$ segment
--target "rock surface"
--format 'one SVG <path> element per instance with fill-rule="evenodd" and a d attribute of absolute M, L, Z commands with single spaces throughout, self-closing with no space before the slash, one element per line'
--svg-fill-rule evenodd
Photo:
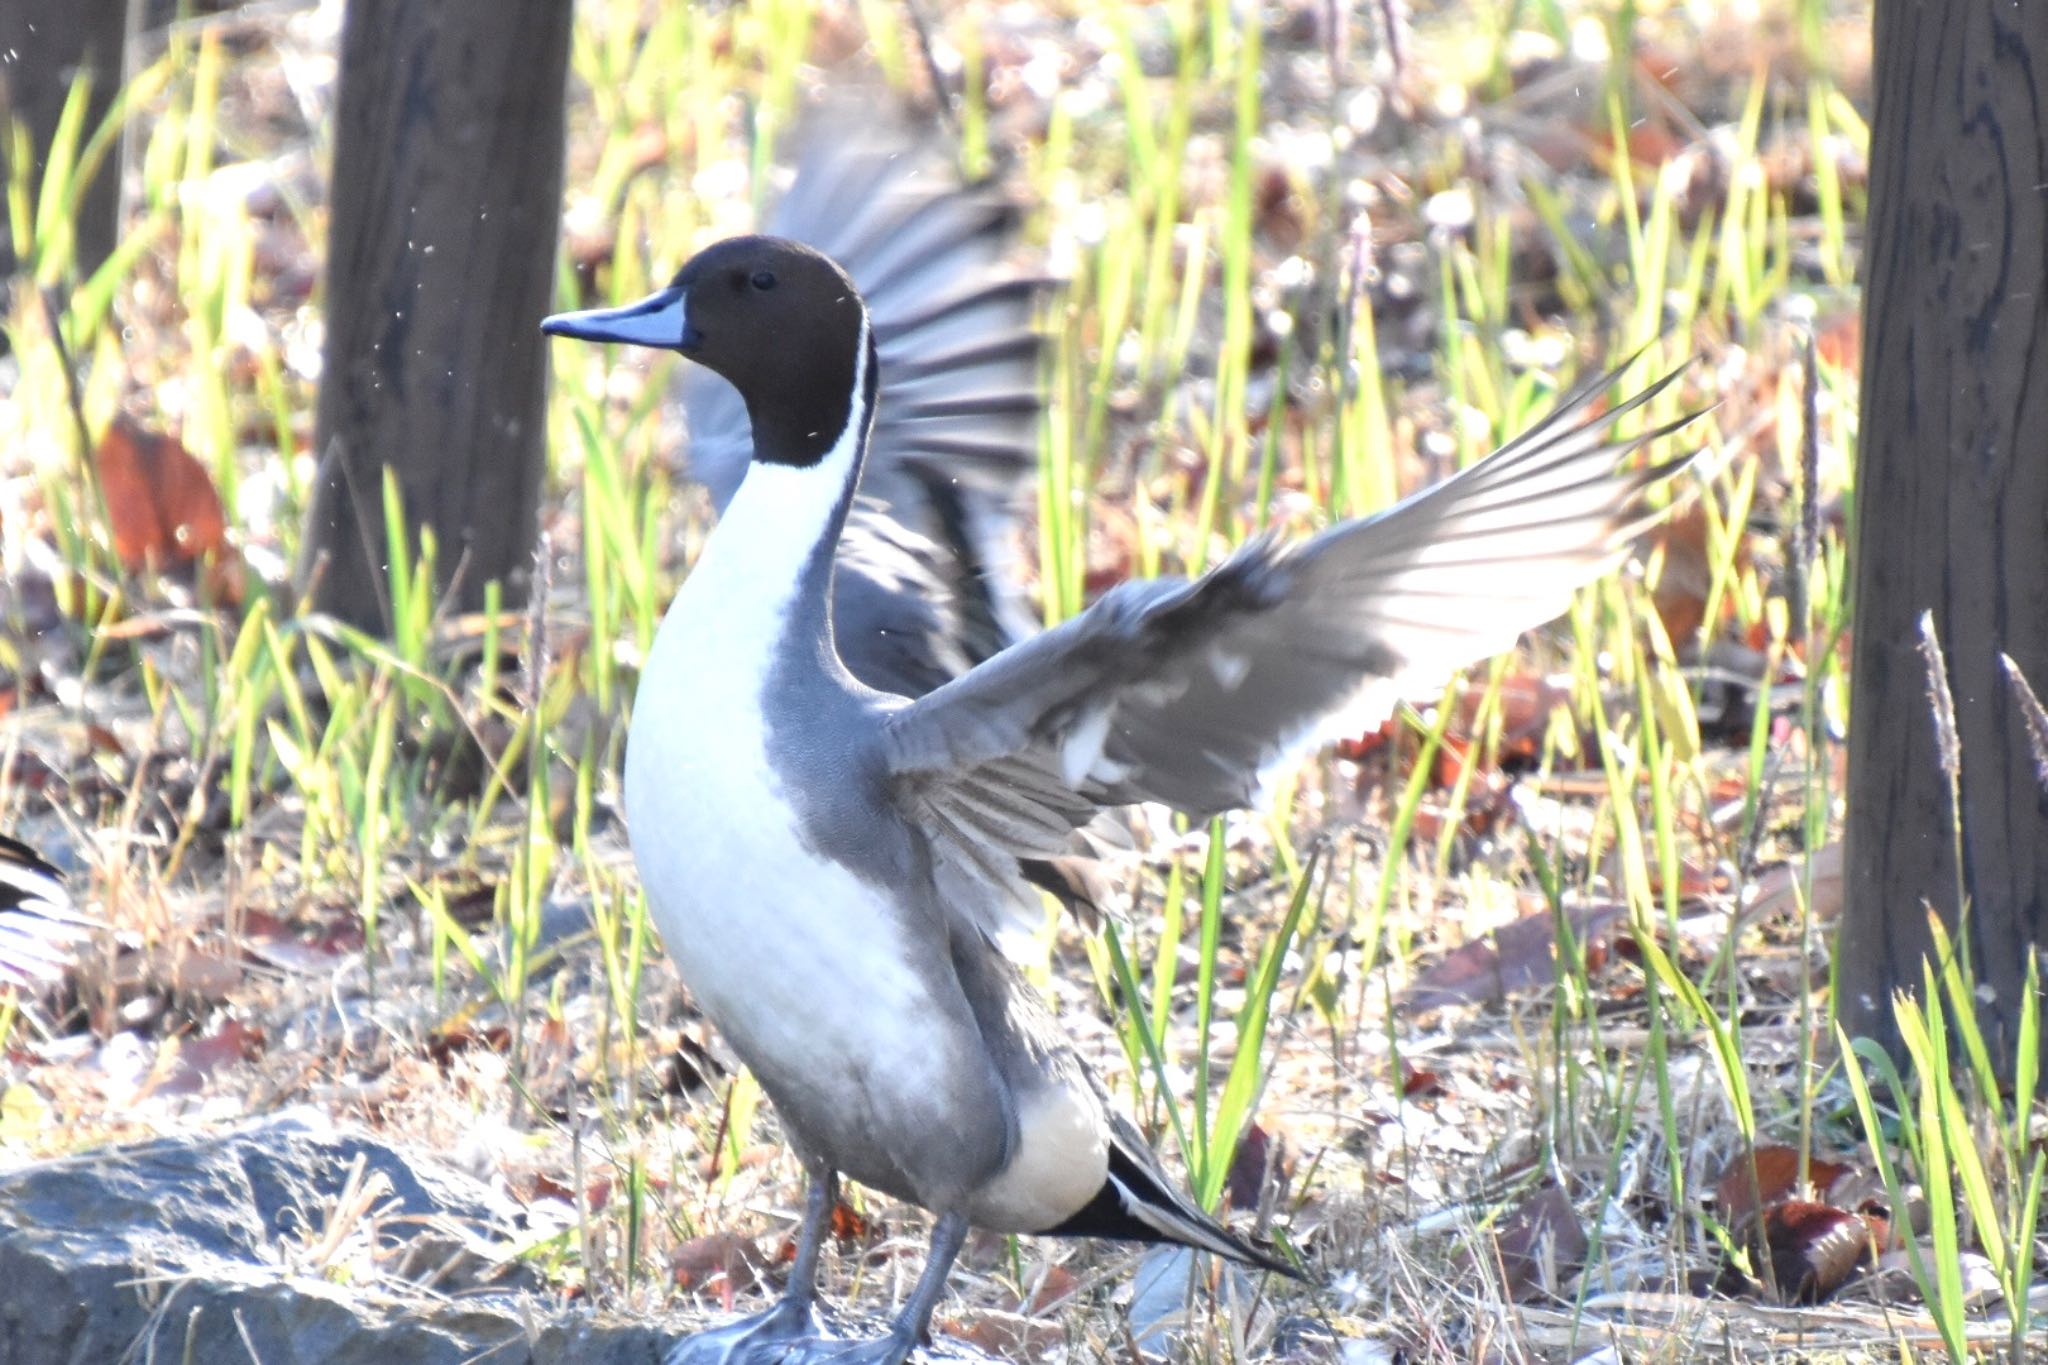
<path fill-rule="evenodd" d="M 260 1360 L 266 1365 L 549 1365 L 653 1365 L 675 1333 L 565 1312 L 508 1253 L 529 1237 L 517 1207 L 469 1176 L 335 1125 L 312 1111 L 295 1111 L 225 1133 L 173 1137 L 0 1172 L 0 1365 L 94 1365 L 123 1360 L 218 1362 Z"/>

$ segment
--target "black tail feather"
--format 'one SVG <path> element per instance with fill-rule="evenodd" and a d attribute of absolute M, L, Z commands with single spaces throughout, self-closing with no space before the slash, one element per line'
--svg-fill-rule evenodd
<path fill-rule="evenodd" d="M 1179 1244 L 1207 1250 L 1231 1260 L 1299 1280 L 1307 1278 L 1283 1257 L 1230 1231 L 1200 1209 L 1164 1178 L 1162 1171 L 1126 1138 L 1135 1138 L 1125 1124 L 1116 1121 L 1105 1185 L 1088 1204 L 1058 1225 L 1046 1230 L 1045 1235 L 1080 1236 L 1147 1243 Z"/>

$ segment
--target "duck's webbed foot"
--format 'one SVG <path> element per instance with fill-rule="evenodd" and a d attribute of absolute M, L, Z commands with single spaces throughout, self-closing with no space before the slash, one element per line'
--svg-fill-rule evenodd
<path fill-rule="evenodd" d="M 675 1344 L 664 1358 L 664 1365 L 769 1365 L 802 1357 L 789 1354 L 806 1343 L 817 1340 L 809 1296 L 787 1295 L 765 1312 L 686 1337 Z"/>
<path fill-rule="evenodd" d="M 964 1342 L 941 1337 L 920 1348 L 920 1335 L 909 1325 L 899 1320 L 886 1334 L 870 1338 L 854 1338 L 824 1333 L 774 1343 L 773 1353 L 760 1357 L 747 1357 L 747 1365 L 755 1365 L 756 1360 L 772 1360 L 781 1365 L 903 1365 L 913 1359 L 933 1365 L 1001 1365 L 1000 1360 Z"/>
<path fill-rule="evenodd" d="M 851 1338 L 813 1327 L 809 1299 L 794 1292 L 765 1315 L 685 1339 L 672 1349 L 664 1365 L 904 1365 L 925 1341 L 932 1312 L 944 1292 L 947 1276 L 967 1233 L 966 1219 L 955 1212 L 941 1216 L 934 1230 L 928 1263 L 903 1310 L 885 1334 L 872 1338 Z M 929 1359 L 940 1362 L 995 1362 L 993 1358 L 964 1343 L 948 1340 L 928 1348 Z M 815 1220 L 822 1237 L 822 1216 L 807 1220 L 807 1232 Z M 814 1189 L 812 1213 L 818 1212 L 818 1192 Z M 806 1265 L 800 1283 L 808 1283 L 810 1266 Z"/>
<path fill-rule="evenodd" d="M 926 1266 L 904 1307 L 886 1334 L 872 1339 L 810 1338 L 801 1343 L 803 1354 L 787 1357 L 791 1365 L 903 1365 L 927 1338 L 931 1316 L 945 1289 L 948 1275 L 966 1237 L 968 1224 L 958 1212 L 941 1215 L 934 1228 Z M 949 1340 L 931 1345 L 927 1354 L 933 1361 L 994 1361 L 991 1357 L 962 1343 Z"/>
<path fill-rule="evenodd" d="M 692 1335 L 677 1342 L 664 1358 L 664 1365 L 771 1365 L 789 1358 L 793 1344 L 815 1339 L 817 1332 L 814 1310 L 817 1266 L 837 1195 L 837 1176 L 827 1165 L 814 1166 L 795 1258 L 785 1295 L 765 1312 Z"/>

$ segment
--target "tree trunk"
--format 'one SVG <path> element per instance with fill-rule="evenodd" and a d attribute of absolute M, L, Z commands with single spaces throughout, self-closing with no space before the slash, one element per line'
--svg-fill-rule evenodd
<path fill-rule="evenodd" d="M 1929 906 L 1956 932 L 1959 906 L 1953 807 L 1932 718 L 1916 623 L 1930 609 L 1946 654 L 1960 737 L 1961 879 L 1970 909 L 1961 931 L 1998 1053 L 2009 1066 L 2026 964 L 2048 929 L 2048 810 L 2023 719 L 1999 660 L 2010 654 L 2039 691 L 2048 694 L 2048 124 L 2048 6 L 1878 0 L 1859 473 L 1857 477 L 1854 678 L 1849 761 L 1846 901 L 1839 945 L 1839 1015 L 1852 1033 L 1895 1041 L 1890 995 L 1920 985 Z"/>
<path fill-rule="evenodd" d="M 320 607 L 367 628 L 389 627 L 382 470 L 396 470 L 413 554 L 422 525 L 435 531 L 439 584 L 466 610 L 480 605 L 489 579 L 505 583 L 508 604 L 524 595 L 543 475 L 544 352 L 536 325 L 549 304 L 562 182 L 564 95 L 572 6 L 556 0 L 350 0 L 344 17 L 326 296 L 327 333 L 316 427 L 320 472 L 310 512 L 301 577 Z"/>
<path fill-rule="evenodd" d="M 123 55 L 128 13 L 127 0 L 7 0 L 0 4 L 0 55 L 0 84 L 0 105 L 26 126 L 35 163 L 31 186 L 40 187 L 51 141 L 78 72 L 91 73 L 91 93 L 79 141 L 80 149 L 104 118 L 123 80 Z M 73 269 L 82 279 L 111 254 L 119 233 L 119 156 L 109 155 L 79 200 L 74 220 Z M 6 213 L 0 213 L 0 276 L 13 272 L 19 264 Z M 0 137 L 0 186 L 12 176 L 8 140 Z"/>

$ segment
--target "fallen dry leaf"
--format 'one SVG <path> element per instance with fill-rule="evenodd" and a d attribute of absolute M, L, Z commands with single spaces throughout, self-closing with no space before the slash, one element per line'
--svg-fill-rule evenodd
<path fill-rule="evenodd" d="M 1404 1075 L 1400 1092 L 1404 1100 L 1440 1096 L 1447 1093 L 1448 1088 L 1443 1077 L 1436 1071 L 1404 1065 Z"/>
<path fill-rule="evenodd" d="M 210 474 L 173 436 L 151 432 L 124 416 L 116 418 L 100 440 L 94 459 L 117 555 L 130 572 L 190 564 L 205 555 L 222 552 L 227 546 L 223 506 Z"/>
<path fill-rule="evenodd" d="M 537 1173 L 534 1178 L 533 1188 L 530 1199 L 558 1199 L 573 1206 L 577 1203 L 573 1187 L 544 1173 Z M 610 1176 L 601 1175 L 588 1182 L 581 1207 L 592 1215 L 600 1212 L 608 1205 L 613 1186 Z"/>
<path fill-rule="evenodd" d="M 1551 1184 L 1535 1191 L 1499 1222 L 1494 1231 L 1494 1248 L 1502 1269 L 1507 1295 L 1516 1300 L 1556 1295 L 1565 1281 L 1582 1269 L 1589 1241 L 1568 1196 Z"/>
<path fill-rule="evenodd" d="M 1865 1263 L 1872 1260 L 1876 1233 L 1862 1215 L 1830 1205 L 1811 1201 L 1788 1200 L 1768 1207 L 1763 1217 L 1761 1246 L 1769 1251 L 1767 1261 L 1755 1267 L 1762 1273 L 1766 1263 L 1777 1295 L 1785 1302 L 1818 1303 L 1832 1296 Z M 1752 1256 L 1758 1255 L 1757 1239 L 1751 1238 Z"/>
<path fill-rule="evenodd" d="M 179 995 L 214 1002 L 225 1001 L 246 980 L 246 971 L 239 960 L 201 949 L 191 939 L 185 938 L 147 947 L 143 951 L 144 968 L 149 978 L 160 983 Z"/>
<path fill-rule="evenodd" d="M 1758 1209 L 1783 1201 L 1801 1190 L 1798 1149 L 1783 1144 L 1767 1144 L 1757 1147 L 1753 1153 L 1737 1153 L 1717 1179 L 1715 1190 L 1720 1217 L 1731 1228 L 1739 1230 L 1756 1216 Z M 1852 1169 L 1847 1164 L 1809 1157 L 1805 1188 L 1824 1194 Z"/>
<path fill-rule="evenodd" d="M 182 1041 L 174 1068 L 158 1089 L 163 1093 L 184 1094 L 199 1091 L 217 1070 L 256 1057 L 266 1044 L 262 1029 L 229 1018 L 206 1037 Z"/>
<path fill-rule="evenodd" d="M 1990 1261 L 1979 1252 L 1961 1251 L 1956 1256 L 1965 1307 L 1976 1307 L 2002 1297 L 2002 1289 Z M 1913 1251 L 1902 1247 L 1884 1254 L 1878 1262 L 1878 1269 L 1885 1278 L 1888 1287 L 1905 1296 L 1918 1297 L 1918 1282 L 1913 1273 L 1912 1262 L 1916 1252 L 1922 1264 L 1932 1266 L 1938 1253 L 1932 1245 L 1922 1241 Z"/>
<path fill-rule="evenodd" d="M 1066 1329 L 1057 1321 L 980 1309 L 970 1316 L 947 1319 L 935 1325 L 942 1335 L 972 1344 L 991 1355 L 1010 1360 L 1040 1360 L 1066 1343 Z"/>
<path fill-rule="evenodd" d="M 767 1260 L 752 1240 L 733 1233 L 721 1232 L 692 1238 L 680 1244 L 671 1255 L 672 1273 L 679 1289 L 698 1291 L 719 1287 L 735 1292 L 744 1291 L 758 1282 Z"/>
<path fill-rule="evenodd" d="M 445 1070 L 459 1054 L 475 1050 L 482 1050 L 503 1054 L 510 1053 L 511 1029 L 503 1024 L 478 1026 L 466 1021 L 456 1021 L 429 1031 L 426 1041 L 426 1054 L 433 1062 Z"/>
<path fill-rule="evenodd" d="M 866 1242 L 874 1239 L 875 1231 L 870 1221 L 842 1200 L 835 1203 L 831 1219 L 832 1236 L 841 1243 Z"/>
<path fill-rule="evenodd" d="M 1652 542 L 1662 553 L 1662 564 L 1652 596 L 1653 604 L 1668 637 L 1678 648 L 1695 639 L 1706 622 L 1706 608 L 1713 572 L 1707 546 L 1707 521 L 1704 509 L 1697 499 L 1682 507 L 1650 534 Z"/>
<path fill-rule="evenodd" d="M 1495 1001 L 1509 993 L 1546 984 L 1553 980 L 1556 925 L 1552 911 L 1545 909 L 1524 916 L 1482 938 L 1464 943 L 1419 977 L 1403 999 L 1408 1007 L 1420 1009 Z M 1604 946 L 1613 927 L 1625 918 L 1625 907 L 1615 902 L 1570 908 L 1566 914 L 1581 951 L 1604 957 Z"/>
<path fill-rule="evenodd" d="M 1796 861 L 1772 869 L 1757 880 L 1752 897 L 1740 913 L 1741 925 L 1754 924 L 1781 914 L 1797 914 L 1803 869 Z M 1817 922 L 1830 922 L 1840 914 L 1844 896 L 1842 844 L 1838 840 L 1813 852 L 1811 916 Z"/>
<path fill-rule="evenodd" d="M 1071 1296 L 1080 1286 L 1080 1281 L 1072 1272 L 1059 1265 L 1049 1265 L 1044 1270 L 1028 1302 L 1020 1302 L 1013 1297 L 1009 1300 L 1011 1310 L 1030 1316 L 1039 1316 Z"/>
<path fill-rule="evenodd" d="M 1259 1208 L 1272 1152 L 1272 1140 L 1264 1128 L 1255 1122 L 1247 1125 L 1232 1158 L 1225 1182 L 1226 1197 L 1231 1207 L 1248 1210 Z"/>

